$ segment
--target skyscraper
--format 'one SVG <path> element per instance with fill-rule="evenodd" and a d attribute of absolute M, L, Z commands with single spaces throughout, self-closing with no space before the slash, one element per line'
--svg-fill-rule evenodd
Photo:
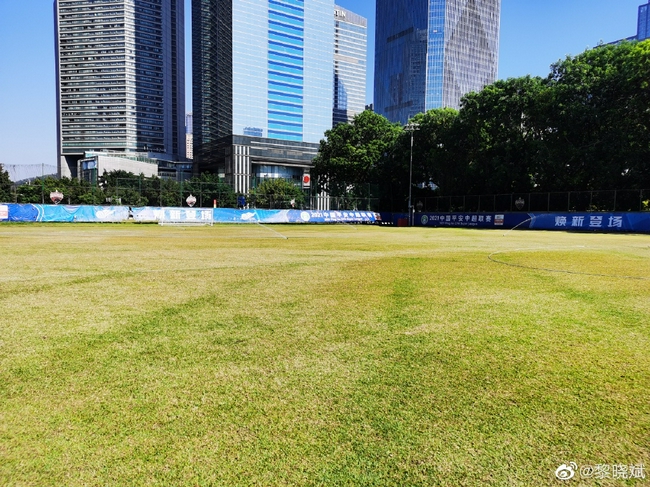
<path fill-rule="evenodd" d="M 193 80 L 194 158 L 200 171 L 207 171 L 224 175 L 236 191 L 245 192 L 259 179 L 277 177 L 301 181 L 318 149 L 318 143 L 332 123 L 334 35 L 333 0 L 194 0 L 192 8 L 193 36 Z"/>
<path fill-rule="evenodd" d="M 616 45 L 625 42 L 641 41 L 650 38 L 650 17 L 649 13 L 650 5 L 650 0 L 648 0 L 647 4 L 640 5 L 638 8 L 637 33 L 636 35 L 606 43 L 605 45 Z"/>
<path fill-rule="evenodd" d="M 335 29 L 334 52 L 334 92 L 333 125 L 344 122 L 350 122 L 354 116 L 364 110 L 365 106 L 366 77 L 367 65 L 367 19 L 339 6 L 335 6 L 334 15 Z"/>
<path fill-rule="evenodd" d="M 649 0 L 647 4 L 641 5 L 639 7 L 638 16 L 637 35 L 636 39 L 640 41 L 650 38 L 650 17 L 649 13 L 650 5 L 650 0 Z"/>
<path fill-rule="evenodd" d="M 500 0 L 376 0 L 376 30 L 374 104 L 376 111 L 394 122 L 406 123 L 408 119 L 418 113 L 434 108 L 447 107 L 458 108 L 461 96 L 471 91 L 477 91 L 496 80 L 497 72 L 500 17 Z"/>
<path fill-rule="evenodd" d="M 185 121 L 186 145 L 186 155 L 187 159 L 193 159 L 193 115 L 191 112 L 186 114 Z"/>
<path fill-rule="evenodd" d="M 87 151 L 113 151 L 123 153 L 144 153 L 172 160 L 183 159 L 185 154 L 184 99 L 184 0 L 55 0 L 57 105 L 59 172 L 61 176 L 78 176 L 79 162 Z"/>

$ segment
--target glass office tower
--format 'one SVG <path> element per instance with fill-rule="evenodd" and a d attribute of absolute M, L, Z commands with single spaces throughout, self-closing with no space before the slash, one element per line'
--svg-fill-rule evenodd
<path fill-rule="evenodd" d="M 405 123 L 414 115 L 430 109 L 444 107 L 459 108 L 460 98 L 466 93 L 479 90 L 496 80 L 497 72 L 500 17 L 500 0 L 376 0 L 376 32 L 374 102 L 375 110 L 393 122 Z"/>
<path fill-rule="evenodd" d="M 319 142 L 332 123 L 332 72 L 334 48 L 333 0 L 193 0 L 193 78 L 194 156 L 199 171 L 207 171 L 223 174 L 237 191 L 246 192 L 257 178 L 274 177 L 301 180 L 317 151 Z"/>
<path fill-rule="evenodd" d="M 650 0 L 649 0 L 647 4 L 640 5 L 638 9 L 637 34 L 626 38 L 607 43 L 606 45 L 616 45 L 623 42 L 642 41 L 650 38 L 650 17 L 649 13 L 650 5 Z"/>
<path fill-rule="evenodd" d="M 59 170 L 61 176 L 79 176 L 79 161 L 88 151 L 112 151 L 122 153 L 147 153 L 171 160 L 183 159 L 185 155 L 184 28 L 184 0 L 56 0 L 54 4 L 56 29 L 57 111 Z"/>
<path fill-rule="evenodd" d="M 638 19 L 637 36 L 637 40 L 641 41 L 650 38 L 650 15 L 649 17 L 650 0 L 647 4 L 639 6 Z"/>
<path fill-rule="evenodd" d="M 339 6 L 335 6 L 334 15 L 335 26 L 334 61 L 334 92 L 333 125 L 345 122 L 351 122 L 354 116 L 365 109 L 366 74 L 367 66 L 367 19 Z"/>

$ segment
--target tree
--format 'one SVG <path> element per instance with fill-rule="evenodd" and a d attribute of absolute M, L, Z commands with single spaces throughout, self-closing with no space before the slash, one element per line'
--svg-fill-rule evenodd
<path fill-rule="evenodd" d="M 64 197 L 61 204 L 79 204 L 78 198 L 88 190 L 82 186 L 85 186 L 76 179 L 64 178 L 59 179 L 47 176 L 43 179 L 38 178 L 18 187 L 16 191 L 18 203 L 24 203 L 41 204 L 39 203 L 51 204 L 50 193 L 55 191 L 59 191 L 63 193 Z"/>
<path fill-rule="evenodd" d="M 460 130 L 464 137 L 463 159 L 466 165 L 466 185 L 462 193 L 489 194 L 519 192 L 529 192 L 537 186 L 540 168 L 546 156 L 543 146 L 543 136 L 548 123 L 545 119 L 544 105 L 545 87 L 541 78 L 527 76 L 498 81 L 476 93 L 471 93 L 462 98 L 459 118 Z"/>
<path fill-rule="evenodd" d="M 137 175 L 133 173 L 122 170 L 114 170 L 116 171 L 105 172 L 98 179 L 98 185 L 103 189 L 104 199 L 102 203 L 105 201 L 115 205 L 138 206 L 145 206 L 151 203 L 143 193 L 143 182 L 146 178 L 143 174 Z"/>
<path fill-rule="evenodd" d="M 12 202 L 11 193 L 11 189 L 12 183 L 9 176 L 8 172 L 4 168 L 2 164 L 0 164 L 0 202 Z"/>
<path fill-rule="evenodd" d="M 413 183 L 416 187 L 423 185 L 431 191 L 433 185 L 438 188 L 440 193 L 453 194 L 461 189 L 465 181 L 465 166 L 459 157 L 458 149 L 465 144 L 458 143 L 462 140 L 458 135 L 458 111 L 449 108 L 429 110 L 425 113 L 414 116 L 408 123 L 417 124 L 418 130 L 414 132 L 413 159 Z M 400 153 L 404 156 L 409 153 L 410 135 L 407 131 L 402 135 Z M 422 197 L 429 194 L 421 194 Z"/>
<path fill-rule="evenodd" d="M 548 134 L 546 141 L 551 156 L 548 160 L 559 176 L 559 189 L 563 190 L 629 188 L 639 189 L 650 187 L 650 170 L 648 163 L 650 152 L 650 86 L 650 41 L 639 42 L 625 42 L 618 45 L 601 46 L 574 57 L 569 57 L 553 65 L 547 83 L 552 91 L 552 104 L 555 108 L 552 118 L 554 130 Z"/>
<path fill-rule="evenodd" d="M 390 155 L 401 132 L 400 126 L 389 122 L 386 118 L 371 111 L 367 110 L 355 116 L 351 124 L 340 124 L 325 133 L 325 139 L 321 140 L 318 154 L 314 160 L 313 176 L 318 191 L 326 191 L 331 196 L 337 197 L 351 195 L 355 197 L 368 197 L 369 184 L 379 183 L 380 175 L 379 167 Z"/>
<path fill-rule="evenodd" d="M 184 191 L 186 194 L 190 193 L 197 197 L 197 202 L 199 206 L 211 206 L 215 200 L 218 207 L 235 207 L 237 202 L 237 197 L 231 186 L 226 183 L 215 174 L 204 173 L 197 177 L 193 178 L 189 181 L 184 183 Z"/>
<path fill-rule="evenodd" d="M 278 178 L 264 179 L 258 186 L 250 191 L 250 195 L 253 202 L 256 207 L 273 209 L 284 208 L 299 208 L 303 207 L 305 200 L 304 193 L 301 188 L 291 181 Z"/>

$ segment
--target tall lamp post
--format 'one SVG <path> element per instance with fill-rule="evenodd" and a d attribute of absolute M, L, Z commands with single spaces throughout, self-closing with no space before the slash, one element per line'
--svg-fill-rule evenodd
<path fill-rule="evenodd" d="M 413 226 L 413 217 L 412 194 L 412 176 L 413 154 L 414 132 L 419 129 L 419 123 L 411 122 L 403 128 L 410 133 L 411 140 L 410 151 L 409 181 L 408 203 L 409 221 L 409 226 Z"/>

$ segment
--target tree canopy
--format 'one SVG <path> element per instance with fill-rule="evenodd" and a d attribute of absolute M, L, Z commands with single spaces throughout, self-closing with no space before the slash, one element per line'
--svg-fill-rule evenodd
<path fill-rule="evenodd" d="M 0 164 L 0 202 L 7 202 L 11 201 L 11 189 L 12 183 L 10 177 L 8 173 L 4 168 L 2 164 Z"/>
<path fill-rule="evenodd" d="M 477 92 L 462 97 L 460 110 L 436 109 L 415 116 L 408 122 L 418 124 L 418 130 L 413 133 L 413 190 L 423 194 L 452 195 L 627 189 L 650 189 L 650 45 L 650 41 L 601 46 L 555 63 L 546 78 L 528 76 L 498 81 Z M 405 209 L 409 185 L 410 147 L 411 133 L 372 112 L 362 112 L 351 124 L 339 125 L 327 132 L 315 161 L 319 189 L 327 190 L 333 197 L 360 190 L 367 181 L 380 184 L 383 209 Z"/>
<path fill-rule="evenodd" d="M 251 192 L 252 203 L 255 207 L 262 208 L 278 209 L 287 208 L 301 208 L 305 202 L 305 195 L 301 188 L 291 181 L 279 178 L 265 179 L 255 188 Z"/>
<path fill-rule="evenodd" d="M 88 204 L 92 205 L 113 204 L 133 206 L 186 206 L 185 200 L 190 193 L 197 197 L 197 206 L 213 206 L 214 202 L 221 207 L 235 207 L 236 196 L 231 187 L 215 175 L 207 174 L 183 182 L 155 177 L 147 177 L 124 171 L 104 172 L 93 182 L 67 178 L 59 179 L 48 177 L 23 184 L 16 189 L 16 198 L 18 203 L 50 203 L 49 195 L 51 191 L 60 190 L 64 195 L 63 204 Z"/>
<path fill-rule="evenodd" d="M 399 125 L 390 123 L 387 119 L 371 111 L 364 111 L 354 117 L 350 124 L 339 124 L 325 133 L 325 139 L 321 141 L 319 152 L 314 161 L 313 175 L 319 192 L 324 190 L 333 196 L 353 195 L 366 197 L 369 183 L 377 183 L 382 176 L 382 169 L 395 147 L 401 133 Z"/>

